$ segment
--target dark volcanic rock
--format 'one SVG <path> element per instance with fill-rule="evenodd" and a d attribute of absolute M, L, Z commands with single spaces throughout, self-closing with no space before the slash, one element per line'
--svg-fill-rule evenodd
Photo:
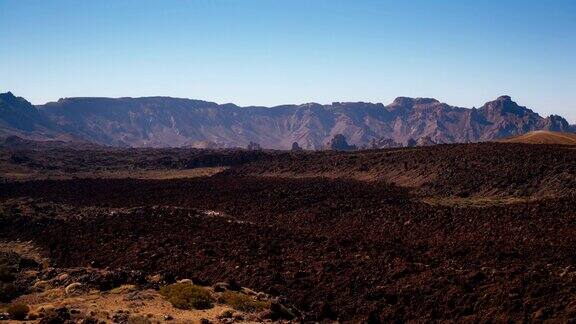
<path fill-rule="evenodd" d="M 329 147 L 331 150 L 340 151 L 353 151 L 357 149 L 358 148 L 354 145 L 349 145 L 344 135 L 340 134 L 338 134 L 334 136 L 330 142 Z"/>
<path fill-rule="evenodd" d="M 575 234 L 576 151 L 566 146 L 490 143 L 352 152 L 242 152 L 260 156 L 258 160 L 210 177 L 166 180 L 140 179 L 81 179 L 0 183 L 0 237 L 7 240 L 31 241 L 46 252 L 55 268 L 85 267 L 94 261 L 105 269 L 127 269 L 121 272 L 97 271 L 92 269 L 70 272 L 66 280 L 104 289 L 122 284 L 146 281 L 153 285 L 172 282 L 177 278 L 191 278 L 195 284 L 248 287 L 279 298 L 267 318 L 291 318 L 313 321 L 336 318 L 343 322 L 399 322 L 422 321 L 518 322 L 533 319 L 568 323 L 575 315 L 573 297 L 576 286 L 574 264 Z M 469 196 L 467 204 L 446 206 L 436 204 L 449 201 L 456 196 Z M 474 200 L 495 197 L 495 204 L 476 206 Z M 163 158 L 178 156 L 177 150 L 162 150 Z M 103 164 L 111 157 L 101 153 Z M 134 150 L 125 150 L 123 154 L 134 154 Z M 370 181 L 352 180 L 356 176 Z M 300 177 L 290 179 L 290 172 Z"/>
<path fill-rule="evenodd" d="M 294 142 L 292 145 L 291 150 L 294 151 L 302 151 L 303 149 L 299 146 L 298 142 Z"/>

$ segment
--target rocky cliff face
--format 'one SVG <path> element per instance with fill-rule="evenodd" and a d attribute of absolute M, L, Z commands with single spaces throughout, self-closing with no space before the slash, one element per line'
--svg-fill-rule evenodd
<path fill-rule="evenodd" d="M 220 105 L 212 102 L 165 97 L 123 98 L 69 98 L 35 107 L 23 99 L 8 93 L 0 95 L 0 134 L 54 138 L 75 138 L 105 145 L 139 147 L 245 147 L 251 142 L 259 143 L 263 148 L 290 149 L 295 142 L 304 149 L 325 149 L 336 134 L 343 134 L 351 145 L 366 146 L 373 140 L 380 141 L 384 139 L 399 143 L 406 143 L 411 140 L 432 143 L 445 143 L 486 141 L 525 133 L 534 130 L 570 131 L 572 127 L 562 117 L 554 116 L 543 118 L 529 109 L 518 105 L 507 95 L 485 104 L 477 110 L 451 106 L 430 98 L 413 98 L 399 97 L 388 105 L 359 102 L 347 103 L 287 105 L 274 107 L 239 107 L 233 104 Z"/>
<path fill-rule="evenodd" d="M 62 134 L 55 125 L 43 114 L 35 107 L 23 98 L 14 96 L 11 92 L 0 94 L 0 136 L 7 137 L 11 135 L 23 135 L 28 138 L 46 138 L 44 137 L 55 138 Z"/>

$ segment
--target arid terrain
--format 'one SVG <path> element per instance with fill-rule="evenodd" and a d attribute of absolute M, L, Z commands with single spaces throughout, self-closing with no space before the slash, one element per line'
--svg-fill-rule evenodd
<path fill-rule="evenodd" d="M 179 322 L 292 321 L 389 322 L 422 321 L 494 322 L 522 322 L 537 321 L 570 322 L 576 320 L 576 148 L 568 145 L 536 145 L 517 143 L 456 144 L 350 152 L 310 152 L 174 149 L 130 149 L 31 145 L 14 143 L 0 147 L 0 233 L 2 265 L 3 308 L 20 302 L 28 305 L 38 320 L 46 318 L 124 322 L 171 321 Z M 169 298 L 165 287 L 180 281 L 211 295 L 215 305 L 207 310 L 183 310 Z M 230 296 L 248 299 L 250 307 L 239 307 Z"/>
<path fill-rule="evenodd" d="M 0 199 L 0 324 L 221 324 L 244 323 L 312 324 L 449 323 L 576 323 L 576 0 L 546 1 L 401 1 L 256 0 L 248 1 L 167 0 L 109 1 L 34 1 L 0 0 Z"/>
<path fill-rule="evenodd" d="M 563 132 L 541 131 L 534 131 L 526 134 L 505 139 L 501 140 L 504 142 L 513 143 L 541 144 L 555 144 L 572 145 L 576 145 L 576 134 L 572 133 Z"/>

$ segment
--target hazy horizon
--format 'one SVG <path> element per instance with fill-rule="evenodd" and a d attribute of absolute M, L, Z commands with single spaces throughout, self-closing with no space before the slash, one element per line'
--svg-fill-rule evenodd
<path fill-rule="evenodd" d="M 48 3 L 0 0 L 0 68 L 3 72 L 0 87 L 39 105 L 65 97 L 118 97 L 171 96 L 250 106 L 271 106 L 312 102 L 323 103 L 357 101 L 389 103 L 398 96 L 435 98 L 442 102 L 461 107 L 477 107 L 502 95 L 510 95 L 517 103 L 545 116 L 557 114 L 576 124 L 576 32 L 576 1 L 545 3 L 538 1 L 477 2 L 447 1 L 440 3 L 421 1 L 406 2 L 299 0 L 286 2 L 257 0 L 248 2 L 198 0 L 186 2 L 124 1 L 77 2 L 69 0 L 59 0 Z"/>

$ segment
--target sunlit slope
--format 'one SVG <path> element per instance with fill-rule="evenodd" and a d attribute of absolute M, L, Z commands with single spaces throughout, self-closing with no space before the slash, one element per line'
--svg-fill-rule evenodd
<path fill-rule="evenodd" d="M 576 145 L 576 134 L 572 133 L 568 133 L 547 131 L 534 131 L 529 133 L 522 135 L 502 140 L 502 142 L 515 143 L 540 144 L 553 144 L 572 145 Z"/>

